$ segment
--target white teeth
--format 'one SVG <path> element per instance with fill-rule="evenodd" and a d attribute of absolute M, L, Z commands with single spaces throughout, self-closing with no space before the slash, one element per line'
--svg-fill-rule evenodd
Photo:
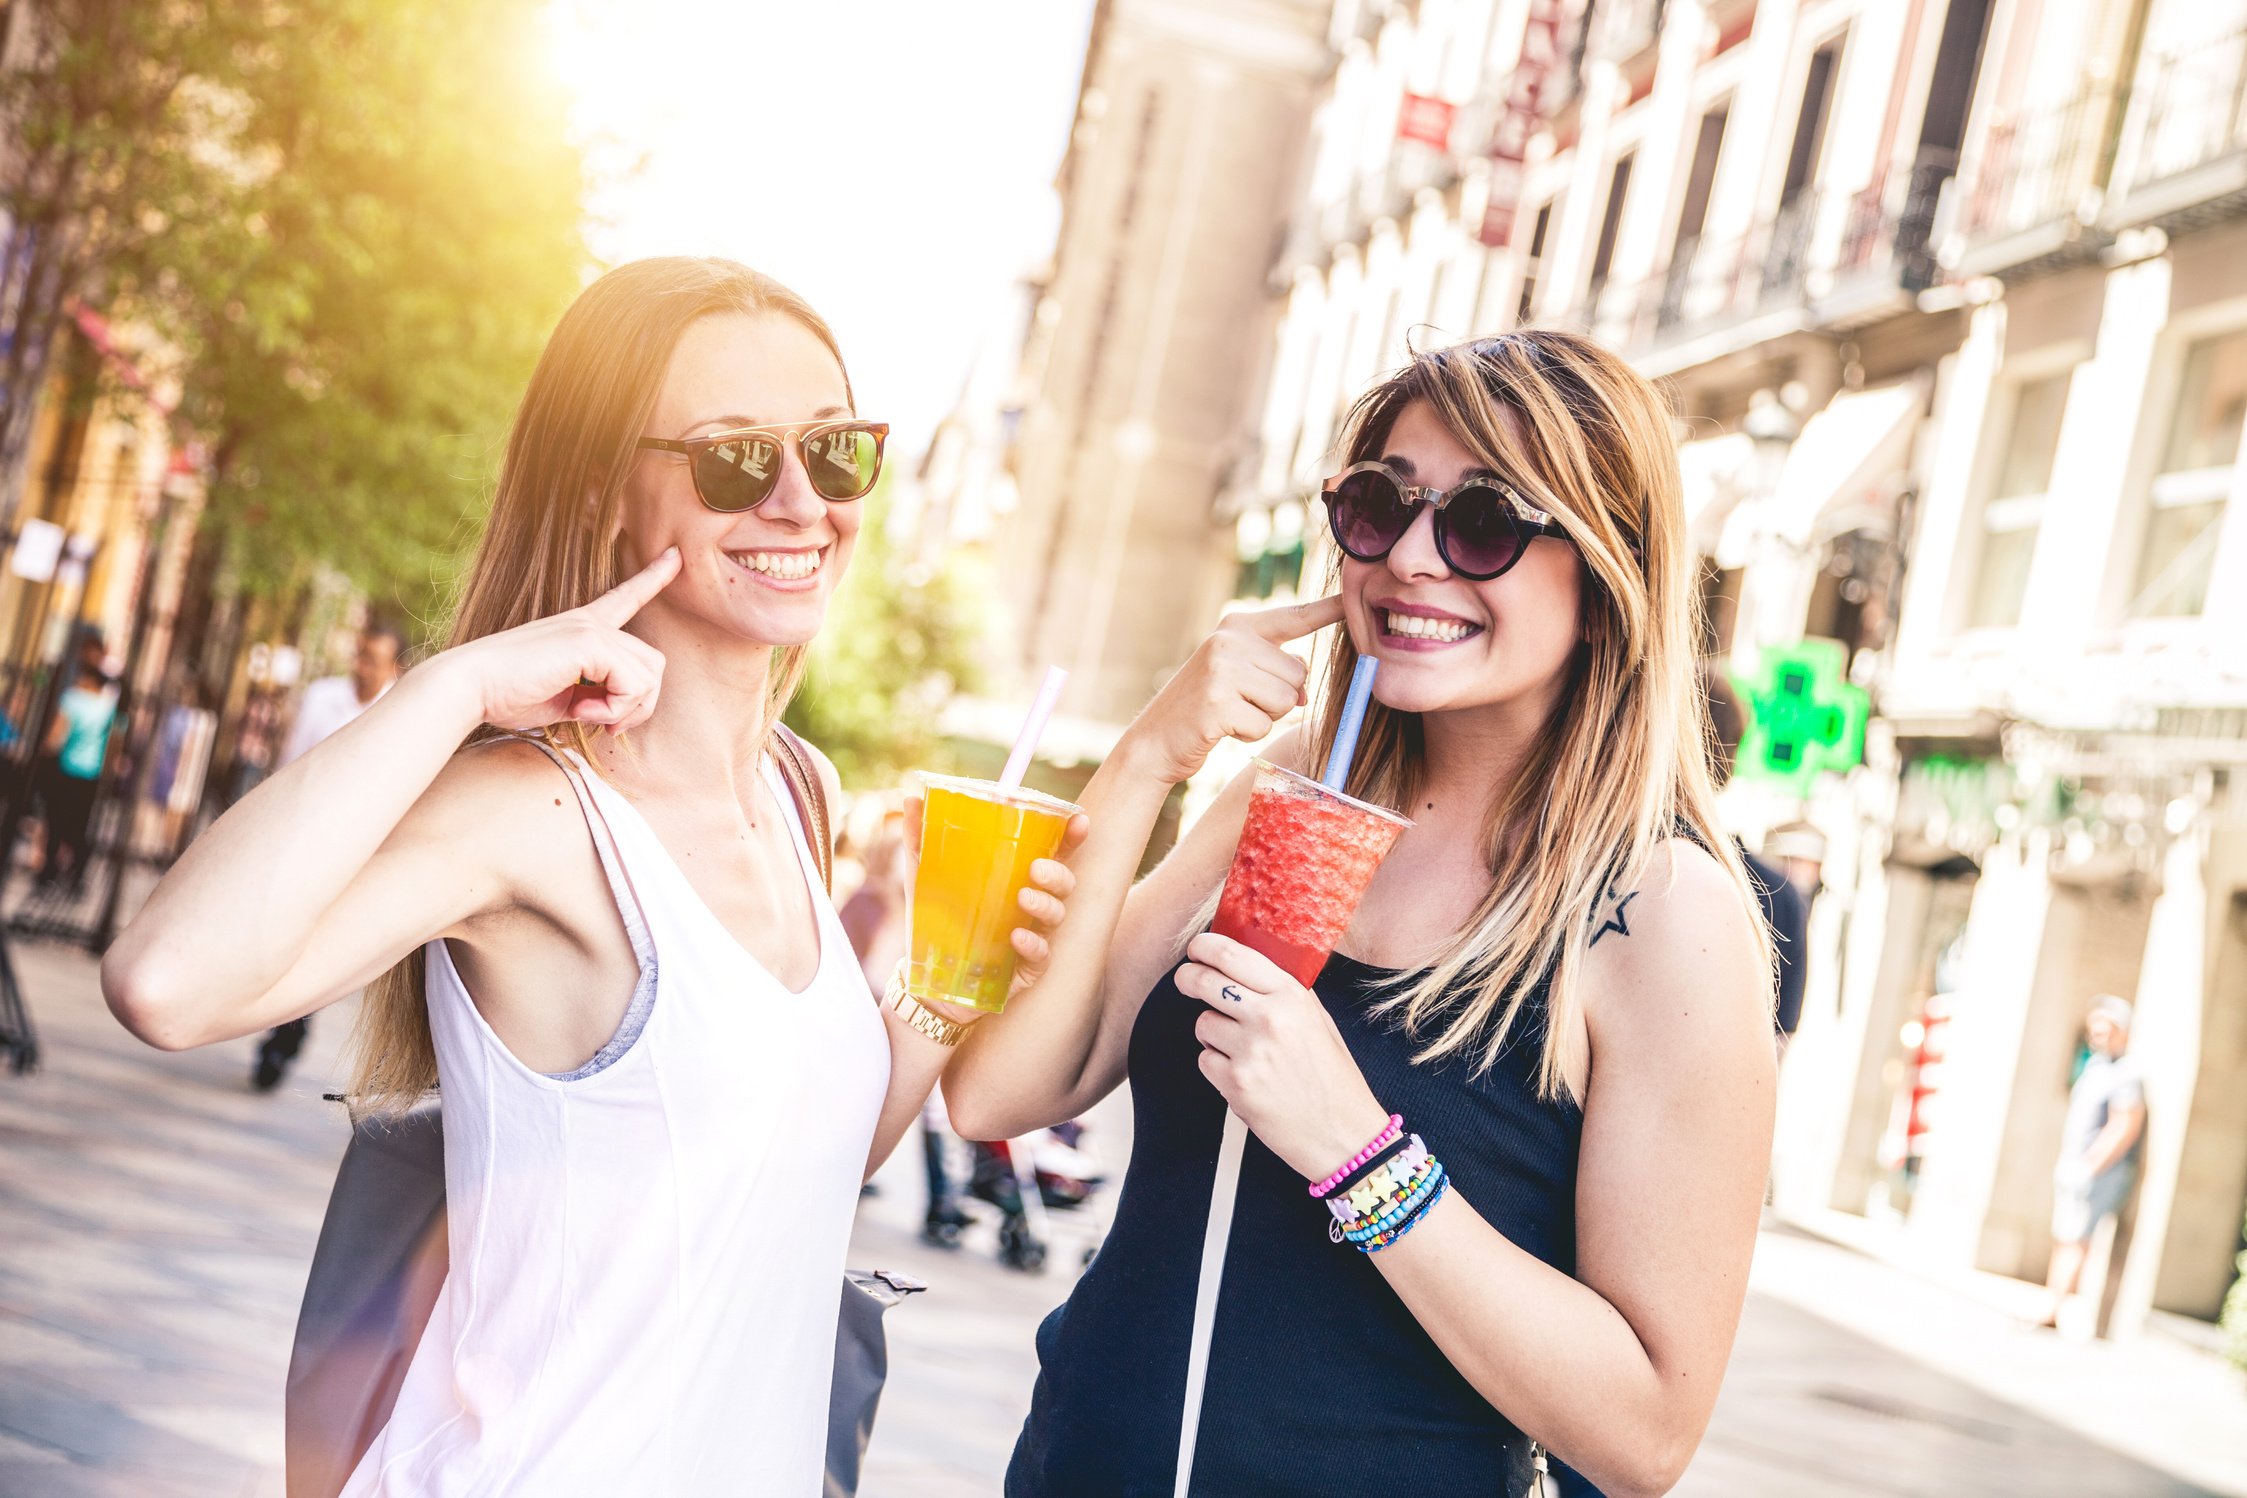
<path fill-rule="evenodd" d="M 1464 621 L 1452 619 L 1437 619 L 1384 610 L 1385 630 L 1393 636 L 1430 640 L 1437 642 L 1456 642 L 1475 632 L 1475 627 Z"/>
<path fill-rule="evenodd" d="M 824 553 L 819 551 L 726 553 L 731 561 L 747 570 L 771 576 L 780 580 L 799 580 L 810 577 L 820 569 Z"/>

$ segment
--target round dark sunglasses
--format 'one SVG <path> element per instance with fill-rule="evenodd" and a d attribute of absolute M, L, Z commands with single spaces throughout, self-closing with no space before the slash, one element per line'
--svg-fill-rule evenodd
<path fill-rule="evenodd" d="M 784 466 L 786 446 L 793 442 L 814 491 L 831 502 L 855 501 L 871 491 L 880 473 L 888 423 L 844 420 L 742 427 L 688 439 L 641 438 L 637 447 L 686 456 L 698 496 L 707 508 L 722 513 L 741 513 L 763 504 L 776 489 Z"/>
<path fill-rule="evenodd" d="M 1536 537 L 1566 535 L 1550 513 L 1531 506 L 1510 485 L 1492 476 L 1469 476 L 1448 490 L 1410 484 L 1380 459 L 1354 463 L 1326 483 L 1323 496 L 1334 537 L 1345 554 L 1364 563 L 1383 561 L 1411 528 L 1419 503 L 1432 507 L 1435 546 L 1445 565 L 1461 579 L 1488 582 L 1514 567 Z"/>

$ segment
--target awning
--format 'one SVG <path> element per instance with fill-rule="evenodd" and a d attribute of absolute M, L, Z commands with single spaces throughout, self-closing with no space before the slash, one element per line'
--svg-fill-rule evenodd
<path fill-rule="evenodd" d="M 1884 530 L 1892 524 L 1897 475 L 1904 471 L 1924 392 L 1919 383 L 1912 380 L 1855 392 L 1842 392 L 1810 418 L 1789 451 L 1776 490 L 1765 509 L 1760 530 L 1802 548 L 1852 530 Z"/>

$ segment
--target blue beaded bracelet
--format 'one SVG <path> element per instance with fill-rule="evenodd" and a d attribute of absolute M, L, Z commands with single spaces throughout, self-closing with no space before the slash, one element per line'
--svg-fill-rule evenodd
<path fill-rule="evenodd" d="M 1378 1236 L 1394 1231 L 1399 1225 L 1424 1208 L 1435 1191 L 1440 1190 L 1445 1177 L 1443 1168 L 1439 1162 L 1432 1164 L 1428 1173 L 1411 1193 L 1376 1219 L 1363 1222 L 1342 1232 L 1343 1241 L 1356 1245 Z"/>
<path fill-rule="evenodd" d="M 1411 1231 L 1432 1209 L 1448 1189 L 1448 1181 L 1439 1181 L 1434 1192 L 1410 1218 L 1392 1232 L 1358 1245 L 1360 1251 L 1369 1254 L 1377 1252 L 1395 1242 Z"/>
<path fill-rule="evenodd" d="M 1395 1215 L 1408 1206 L 1441 1169 L 1440 1164 L 1432 1159 L 1424 1159 L 1414 1173 L 1368 1210 L 1361 1213 L 1354 1210 L 1347 1215 L 1338 1212 L 1328 1226 L 1331 1240 L 1338 1243 L 1345 1241 L 1345 1234 L 1356 1233 L 1361 1235 L 1379 1222 Z"/>

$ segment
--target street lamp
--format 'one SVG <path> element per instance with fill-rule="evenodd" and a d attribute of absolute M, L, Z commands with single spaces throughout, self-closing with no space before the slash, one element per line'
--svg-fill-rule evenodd
<path fill-rule="evenodd" d="M 1765 496 L 1774 491 L 1787 454 L 1802 432 L 1802 423 L 1784 393 L 1764 386 L 1753 393 L 1740 427 L 1753 444 L 1759 472 L 1759 488 Z"/>

